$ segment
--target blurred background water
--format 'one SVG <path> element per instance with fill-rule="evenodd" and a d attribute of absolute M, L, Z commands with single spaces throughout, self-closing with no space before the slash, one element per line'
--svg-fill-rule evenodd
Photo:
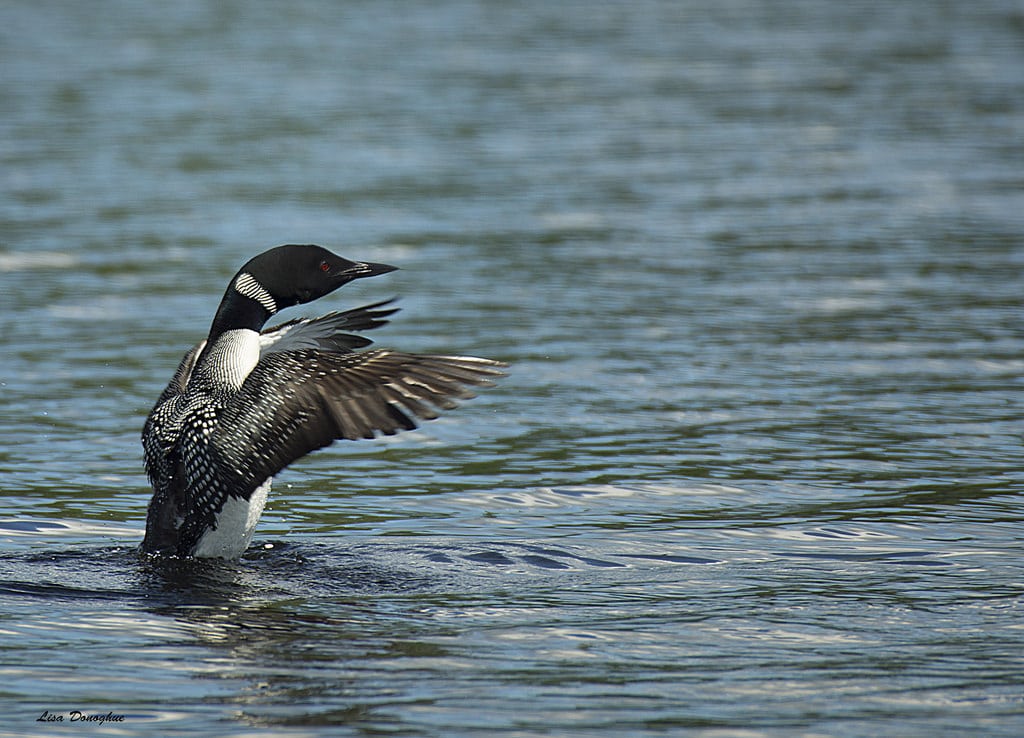
<path fill-rule="evenodd" d="M 631 3 L 442 0 L 438 2 L 10 2 L 0 7 L 0 495 L 0 734 L 52 734 L 40 714 L 117 713 L 126 721 L 85 727 L 88 733 L 185 735 L 1017 736 L 1024 732 L 1021 415 L 1024 398 L 1024 9 L 1018 1 L 852 3 L 637 0 Z M 353 285 L 304 310 L 308 315 L 400 294 L 403 311 L 373 339 L 403 350 L 477 354 L 513 362 L 502 385 L 417 431 L 395 439 L 332 446 L 281 474 L 251 550 L 241 562 L 154 563 L 137 558 L 148 494 L 137 434 L 184 350 L 205 334 L 228 277 L 252 254 L 284 242 L 317 242 L 350 257 L 398 264 L 400 272 Z"/>

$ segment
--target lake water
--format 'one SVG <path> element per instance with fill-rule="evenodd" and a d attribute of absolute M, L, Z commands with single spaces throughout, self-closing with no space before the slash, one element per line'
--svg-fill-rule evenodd
<path fill-rule="evenodd" d="M 1024 325 L 1024 8 L 1016 2 L 528 2 L 62 3 L 13 0 L 0 7 L 0 495 L 0 734 L 220 736 L 1018 736 L 1024 733 Z M 138 438 L 143 419 L 186 348 L 204 335 L 228 278 L 250 255 L 284 242 L 317 242 L 350 257 L 396 264 L 402 271 L 357 283 L 284 317 L 342 309 L 399 294 L 403 311 L 373 339 L 402 350 L 476 354 L 512 363 L 500 386 L 402 438 L 332 445 L 281 474 L 251 549 L 240 562 L 151 562 L 137 556 L 149 493 Z M 76 712 L 125 720 L 75 724 Z"/>

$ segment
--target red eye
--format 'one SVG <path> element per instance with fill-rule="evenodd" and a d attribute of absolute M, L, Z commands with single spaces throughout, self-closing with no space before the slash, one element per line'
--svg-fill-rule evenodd
<path fill-rule="evenodd" d="M 325 272 L 329 272 L 331 268 L 330 264 L 326 261 L 322 261 L 319 266 L 320 271 Z"/>

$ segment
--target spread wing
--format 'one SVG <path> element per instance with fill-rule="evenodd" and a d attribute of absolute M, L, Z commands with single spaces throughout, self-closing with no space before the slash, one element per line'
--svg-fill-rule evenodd
<path fill-rule="evenodd" d="M 395 301 L 391 299 L 340 312 L 332 312 L 316 318 L 297 318 L 264 330 L 260 337 L 261 356 L 301 349 L 317 349 L 345 353 L 372 343 L 370 339 L 342 332 L 368 330 L 388 324 L 387 318 L 397 312 L 398 308 L 387 307 Z M 184 395 L 197 360 L 206 344 L 204 339 L 185 354 L 169 383 L 158 398 L 145 423 L 142 434 L 146 469 L 151 482 L 170 479 L 174 460 L 169 458 L 173 453 L 176 436 L 170 437 L 163 427 L 167 422 L 178 417 L 177 399 Z"/>
<path fill-rule="evenodd" d="M 355 353 L 327 353 L 311 349 L 269 353 L 262 359 L 221 414 L 211 442 L 218 455 L 218 474 L 231 478 L 231 486 L 246 497 L 264 481 L 295 460 L 338 439 L 372 438 L 378 433 L 390 435 L 417 427 L 416 419 L 434 419 L 438 409 L 454 408 L 456 399 L 472 398 L 471 386 L 491 386 L 505 364 L 482 358 L 407 354 L 384 349 Z"/>
<path fill-rule="evenodd" d="M 261 357 L 271 353 L 292 351 L 309 348 L 319 348 L 327 351 L 346 352 L 369 345 L 373 342 L 365 337 L 348 334 L 342 331 L 363 331 L 383 326 L 389 322 L 387 318 L 397 312 L 399 308 L 386 308 L 395 301 L 391 299 L 341 312 L 332 312 L 316 318 L 298 318 L 262 331 L 260 338 Z"/>

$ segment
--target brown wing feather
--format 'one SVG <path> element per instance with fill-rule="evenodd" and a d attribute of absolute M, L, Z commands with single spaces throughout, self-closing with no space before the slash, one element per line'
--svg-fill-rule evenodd
<path fill-rule="evenodd" d="M 372 438 L 378 433 L 390 435 L 417 427 L 417 419 L 437 418 L 436 408 L 447 409 L 455 406 L 455 399 L 467 399 L 474 396 L 469 386 L 491 386 L 505 364 L 481 358 L 407 354 L 384 349 L 357 353 L 339 354 L 308 350 L 270 354 L 260 361 L 221 416 L 212 440 L 219 457 L 219 472 L 242 487 L 238 490 L 247 494 L 295 460 L 338 439 Z"/>

